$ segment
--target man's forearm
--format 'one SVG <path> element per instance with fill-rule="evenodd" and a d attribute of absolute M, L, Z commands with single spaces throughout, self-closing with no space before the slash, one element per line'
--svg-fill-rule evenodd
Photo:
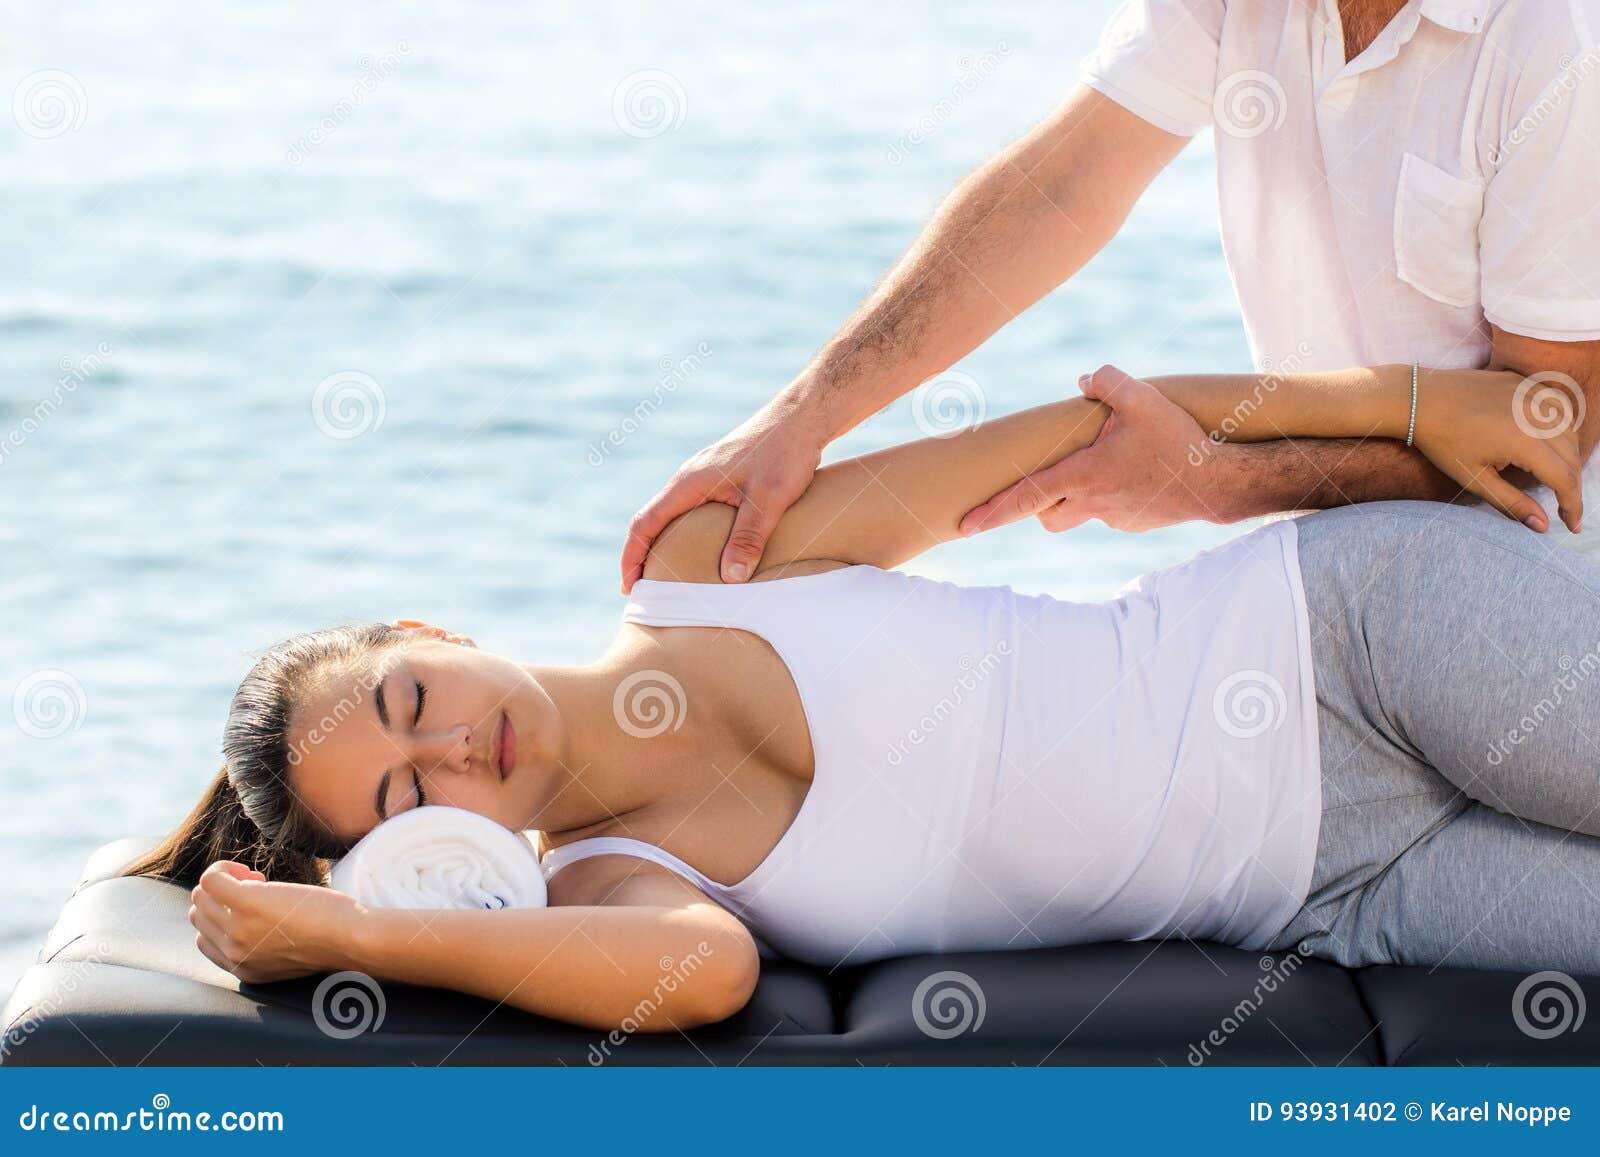
<path fill-rule="evenodd" d="M 946 369 L 1074 273 L 1114 235 L 1142 190 L 1181 147 L 1184 140 L 1159 131 L 1099 94 L 1083 88 L 1052 117 L 967 178 L 947 197 L 927 227 L 867 300 L 779 396 L 779 406 L 809 409 L 830 438 L 838 437 L 922 381 Z"/>
<path fill-rule="evenodd" d="M 1421 450 L 1400 441 L 1414 421 L 1411 367 L 1398 364 L 1279 375 L 1227 374 L 1155 376 L 1148 382 L 1189 413 L 1208 435 L 1187 451 L 1190 466 L 1219 461 L 1212 484 L 1204 485 L 1200 501 L 1216 507 L 1222 522 L 1293 509 L 1319 509 L 1356 502 L 1408 498 L 1455 501 L 1471 493 L 1432 464 Z M 1442 398 L 1464 398 L 1521 381 L 1515 371 L 1425 368 L 1421 372 L 1421 413 L 1435 414 Z M 1537 484 L 1520 470 L 1508 470 L 1506 480 L 1523 487 Z"/>
<path fill-rule="evenodd" d="M 1331 439 L 1309 438 L 1231 445 L 1213 445 L 1215 482 L 1201 493 L 1201 502 L 1212 511 L 1212 521 L 1227 523 L 1283 511 L 1323 509 L 1359 502 L 1406 498 L 1451 502 L 1462 495 L 1461 487 L 1433 467 L 1419 451 L 1388 439 Z"/>

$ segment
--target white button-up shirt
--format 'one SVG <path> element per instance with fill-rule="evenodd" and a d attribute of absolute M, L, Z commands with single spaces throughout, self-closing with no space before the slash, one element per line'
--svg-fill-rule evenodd
<path fill-rule="evenodd" d="M 1600 0 L 1411 0 L 1367 48 L 1347 64 L 1337 0 L 1128 0 L 1113 16 L 1083 70 L 1084 82 L 1165 131 L 1187 136 L 1215 126 L 1223 246 L 1257 367 L 1277 373 L 1397 362 L 1452 369 L 1483 367 L 1492 343 L 1487 323 L 1554 342 L 1600 339 Z M 1599 452 L 1586 472 L 1586 491 L 1600 497 Z"/>

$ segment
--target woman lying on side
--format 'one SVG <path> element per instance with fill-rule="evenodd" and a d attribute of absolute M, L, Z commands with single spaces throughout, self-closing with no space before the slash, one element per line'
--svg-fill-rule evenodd
<path fill-rule="evenodd" d="M 961 514 L 1018 479 L 1092 442 L 1109 412 L 1097 398 L 1114 387 L 1124 410 L 1165 392 L 1205 426 L 1247 440 L 1287 436 L 1406 436 L 1411 407 L 1409 370 L 1294 376 L 1264 389 L 1251 378 L 1093 379 L 1085 396 L 992 421 L 957 437 L 912 443 L 827 467 L 782 521 L 753 584 L 721 586 L 717 563 L 732 511 L 715 505 L 686 514 L 658 542 L 609 649 L 588 667 L 519 664 L 427 626 L 353 626 L 300 635 L 271 650 L 242 682 L 225 731 L 226 766 L 183 827 L 131 871 L 193 885 L 192 918 L 203 953 L 249 982 L 341 969 L 467 992 L 587 1026 L 617 1027 L 656 984 L 662 957 L 698 962 L 645 1027 L 664 1030 L 723 1019 L 748 1000 L 765 950 L 824 965 L 909 953 L 1183 936 L 1263 949 L 1298 944 L 1335 960 L 1600 971 L 1600 825 L 1589 736 L 1600 734 L 1600 679 L 1570 678 L 1557 717 L 1530 731 L 1517 724 L 1570 671 L 1558 660 L 1600 644 L 1600 575 L 1513 521 L 1484 509 L 1408 502 L 1345 508 L 1276 523 L 1134 584 L 1115 600 L 1090 605 L 936 582 L 890 570 L 956 534 Z M 429 804 L 453 805 L 541 835 L 551 907 L 499 912 L 370 910 L 320 885 L 325 865 L 388 816 Z M 1488 390 L 1421 392 L 1416 442 L 1437 466 L 1504 509 L 1508 489 L 1493 468 L 1515 462 L 1554 486 L 1570 525 L 1581 517 L 1576 437 L 1531 438 L 1512 421 L 1513 374 Z"/>

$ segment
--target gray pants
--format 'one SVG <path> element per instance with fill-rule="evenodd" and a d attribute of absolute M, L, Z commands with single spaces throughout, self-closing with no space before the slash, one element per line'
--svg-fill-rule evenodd
<path fill-rule="evenodd" d="M 1312 884 L 1305 906 L 1273 942 L 1278 949 L 1304 943 L 1313 955 L 1351 965 L 1378 963 L 1600 973 L 1600 569 L 1490 510 L 1417 502 L 1388 502 L 1322 512 L 1299 518 L 1300 555 L 1310 617 L 1319 713 L 1323 812 Z"/>

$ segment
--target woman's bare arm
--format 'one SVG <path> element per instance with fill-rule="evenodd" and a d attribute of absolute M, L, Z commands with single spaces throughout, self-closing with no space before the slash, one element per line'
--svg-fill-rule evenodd
<path fill-rule="evenodd" d="M 769 543 L 756 577 L 809 559 L 892 567 L 957 536 L 963 514 L 1015 483 L 1093 443 L 1111 411 L 1101 402 L 1076 397 L 995 419 L 951 437 L 923 439 L 836 463 L 819 470 L 809 489 L 785 514 Z M 1193 418 L 1196 453 L 1203 453 L 1210 437 L 1249 442 L 1286 438 L 1405 438 L 1410 419 L 1410 366 L 1388 366 L 1292 375 L 1192 375 L 1151 379 L 1151 384 Z M 1416 444 L 1442 472 L 1504 510 L 1519 493 L 1496 472 L 1509 462 L 1535 473 L 1555 489 L 1571 525 L 1581 516 L 1577 430 L 1547 436 L 1519 427 L 1514 393 L 1524 379 L 1516 373 L 1426 371 L 1419 394 Z M 733 517 L 732 508 L 712 503 L 678 519 L 656 542 L 645 577 L 691 582 L 719 582 L 717 558 Z"/>
<path fill-rule="evenodd" d="M 800 561 L 822 560 L 893 567 L 959 535 L 959 519 L 973 503 L 1093 442 L 1109 411 L 1103 405 L 1075 397 L 991 420 L 954 436 L 913 441 L 825 466 L 818 470 L 809 488 L 785 513 L 768 543 L 755 579 Z M 677 518 L 655 542 L 645 566 L 645 578 L 698 583 L 720 583 L 718 559 L 734 517 L 733 507 L 711 502 Z"/>
<path fill-rule="evenodd" d="M 752 937 L 739 921 L 673 873 L 628 857 L 596 857 L 568 867 L 552 881 L 552 907 L 498 912 L 373 910 L 359 939 L 356 967 L 378 977 L 466 992 L 539 1014 L 603 1030 L 665 1032 L 720 1021 L 740 1010 L 753 992 L 760 962 Z M 587 903 L 571 902 L 579 887 Z"/>
<path fill-rule="evenodd" d="M 604 1030 L 667 1031 L 718 1021 L 739 1011 L 753 991 L 760 964 L 753 938 L 740 922 L 687 882 L 662 868 L 629 857 L 608 856 L 579 861 L 551 878 L 549 908 L 494 911 L 371 909 L 330 888 L 265 880 L 241 865 L 223 860 L 209 867 L 192 893 L 191 917 L 200 950 L 216 964 L 249 982 L 265 982 L 327 971 L 357 970 L 378 979 L 453 989 L 551 1017 Z"/>

